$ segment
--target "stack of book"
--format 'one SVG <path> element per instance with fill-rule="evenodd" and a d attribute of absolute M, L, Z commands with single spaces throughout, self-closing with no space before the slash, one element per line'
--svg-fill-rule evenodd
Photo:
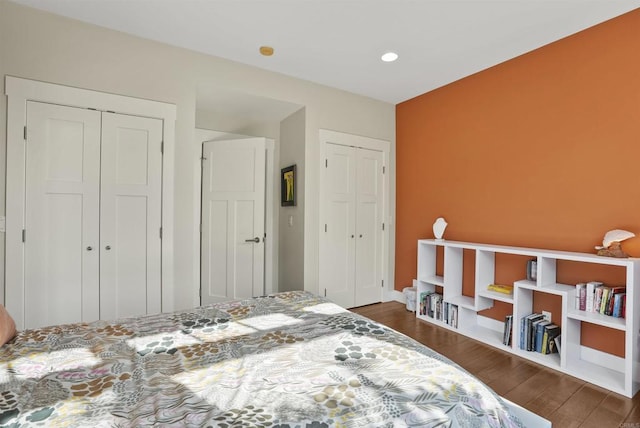
<path fill-rule="evenodd" d="M 513 285 L 492 284 L 488 285 L 487 290 L 501 293 L 511 295 L 513 295 Z"/>
<path fill-rule="evenodd" d="M 626 312 L 626 286 L 605 286 L 602 282 L 592 281 L 587 283 L 580 283 L 576 284 L 576 293 L 575 308 L 587 312 L 599 313 L 605 315 L 621 318 L 625 318 Z"/>
<path fill-rule="evenodd" d="M 429 291 L 420 293 L 420 300 L 419 311 L 420 315 L 424 315 L 443 322 L 457 329 L 458 319 L 458 306 L 444 301 L 442 294 Z"/>
<path fill-rule="evenodd" d="M 522 318 L 520 322 L 520 340 L 519 347 L 523 350 L 538 352 L 544 354 L 548 354 L 558 352 L 559 339 L 555 339 L 560 336 L 560 327 L 546 320 L 541 313 L 533 313 Z"/>

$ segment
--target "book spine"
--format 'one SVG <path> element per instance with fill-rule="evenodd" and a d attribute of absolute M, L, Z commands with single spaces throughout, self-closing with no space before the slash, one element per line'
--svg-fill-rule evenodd
<path fill-rule="evenodd" d="M 605 314 L 608 301 L 610 293 L 610 288 L 608 287 L 604 287 L 603 290 L 601 305 L 599 309 L 599 313 L 604 314 Z"/>
<path fill-rule="evenodd" d="M 615 302 L 615 297 L 620 293 L 614 293 L 616 294 L 611 294 L 611 296 L 609 300 L 609 302 L 606 313 L 604 314 L 611 316 L 613 315 L 613 309 Z"/>
<path fill-rule="evenodd" d="M 594 310 L 594 293 L 595 283 L 593 282 L 588 282 L 586 285 L 586 292 L 585 311 L 589 312 L 593 312 Z"/>
<path fill-rule="evenodd" d="M 600 286 L 597 286 L 594 293 L 595 293 L 594 300 L 594 312 L 599 312 L 599 309 L 601 305 L 602 297 L 603 285 L 598 285 Z"/>
<path fill-rule="evenodd" d="M 620 318 L 622 305 L 621 306 L 622 299 L 625 294 L 620 293 L 614 295 L 614 306 L 612 314 L 615 318 L 616 317 Z"/>
<path fill-rule="evenodd" d="M 537 352 L 542 353 L 542 347 L 544 331 L 544 326 L 541 322 L 537 327 L 536 331 L 535 350 Z"/>
<path fill-rule="evenodd" d="M 533 349 L 533 343 L 535 339 L 535 333 L 533 325 L 533 320 L 528 320 L 527 333 L 527 351 L 532 351 Z"/>
<path fill-rule="evenodd" d="M 586 307 L 586 285 L 585 283 L 581 283 L 577 285 L 579 290 L 579 310 L 584 311 L 585 311 Z"/>

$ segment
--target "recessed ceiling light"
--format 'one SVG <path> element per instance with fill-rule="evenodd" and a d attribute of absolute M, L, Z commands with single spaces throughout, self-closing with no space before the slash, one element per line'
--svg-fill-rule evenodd
<path fill-rule="evenodd" d="M 261 46 L 259 49 L 260 53 L 264 56 L 272 56 L 274 52 L 274 50 L 272 47 L 268 46 Z"/>
<path fill-rule="evenodd" d="M 381 60 L 385 62 L 392 62 L 398 59 L 398 54 L 397 54 L 394 52 L 387 52 L 381 56 Z"/>

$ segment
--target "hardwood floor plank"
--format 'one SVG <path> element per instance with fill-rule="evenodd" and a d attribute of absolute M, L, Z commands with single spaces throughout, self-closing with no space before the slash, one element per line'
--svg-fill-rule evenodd
<path fill-rule="evenodd" d="M 549 390 L 554 388 L 554 382 L 559 376 L 548 370 L 540 370 L 523 382 L 521 383 L 504 395 L 504 397 L 514 402 L 521 402 L 528 403 L 534 400 L 538 397 L 544 394 L 547 394 Z M 551 391 L 552 394 L 556 392 Z"/>
<path fill-rule="evenodd" d="M 554 424 L 556 419 L 564 420 L 568 418 L 573 421 L 578 422 L 581 424 L 586 421 L 598 406 L 600 406 L 608 394 L 608 391 L 594 385 L 586 383 L 575 393 L 559 408 L 548 417 Z"/>
<path fill-rule="evenodd" d="M 640 393 L 634 397 L 633 402 L 633 407 L 631 411 L 627 416 L 621 428 L 640 428 Z M 627 423 L 627 426 L 623 425 Z M 636 424 L 635 426 L 632 424 Z"/>
<path fill-rule="evenodd" d="M 541 370 L 539 366 L 527 361 L 524 361 L 519 365 L 515 369 L 508 373 L 508 376 L 504 375 L 487 384 L 494 390 L 494 391 L 503 396 L 523 382 L 533 376 Z M 524 403 L 516 402 L 520 405 L 524 407 Z"/>
<path fill-rule="evenodd" d="M 557 410 L 574 394 L 585 384 L 585 382 L 573 377 L 559 373 L 555 373 L 555 377 L 553 381 L 553 388 L 546 393 L 539 395 L 525 404 L 525 407 L 535 413 L 549 419 L 552 414 Z"/>

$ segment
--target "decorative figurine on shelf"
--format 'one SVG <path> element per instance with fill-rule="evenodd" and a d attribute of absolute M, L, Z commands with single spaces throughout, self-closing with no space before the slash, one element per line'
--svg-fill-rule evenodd
<path fill-rule="evenodd" d="M 629 238 L 635 237 L 634 233 L 624 230 L 616 229 L 607 232 L 604 237 L 602 246 L 596 246 L 597 255 L 606 257 L 625 258 L 630 257 L 621 249 L 621 242 Z"/>
<path fill-rule="evenodd" d="M 448 224 L 445 220 L 444 218 L 440 217 L 438 218 L 437 218 L 433 225 L 433 230 L 436 240 L 443 240 L 442 238 L 445 230 Z"/>

